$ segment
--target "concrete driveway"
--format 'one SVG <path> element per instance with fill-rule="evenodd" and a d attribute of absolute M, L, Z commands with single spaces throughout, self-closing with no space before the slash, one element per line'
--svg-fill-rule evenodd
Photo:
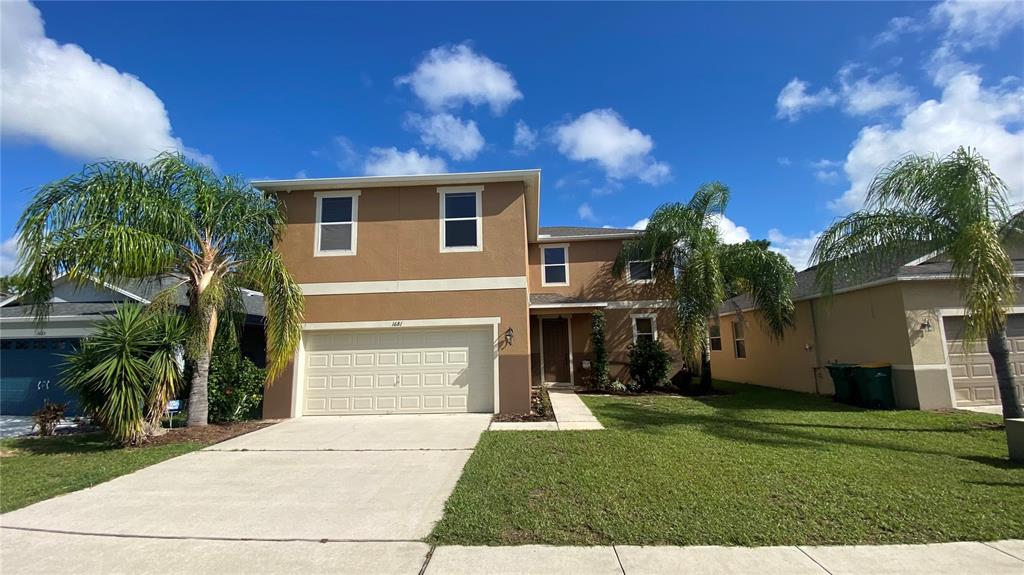
<path fill-rule="evenodd" d="M 61 496 L 0 516 L 2 528 L 2 567 L 5 573 L 46 571 L 107 572 L 161 572 L 186 554 L 197 562 L 208 553 L 215 563 L 192 564 L 200 571 L 235 572 L 316 572 L 320 561 L 347 572 L 417 572 L 428 547 L 419 541 L 429 534 L 490 416 L 484 414 L 322 417 L 293 419 L 85 490 Z M 364 562 L 376 556 L 381 558 L 375 569 Z M 326 541 L 353 545 L 321 545 Z"/>

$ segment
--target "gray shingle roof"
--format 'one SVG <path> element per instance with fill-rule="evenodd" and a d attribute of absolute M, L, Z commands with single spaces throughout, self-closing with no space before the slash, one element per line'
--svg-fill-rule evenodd
<path fill-rule="evenodd" d="M 589 300 L 574 296 L 560 294 L 546 293 L 541 293 L 537 294 L 530 294 L 530 305 L 561 304 L 570 304 L 591 305 L 604 304 L 604 302 Z"/>
<path fill-rule="evenodd" d="M 74 316 L 85 317 L 94 316 L 98 319 L 100 315 L 114 312 L 118 304 L 114 303 L 54 303 L 51 308 L 50 313 L 51 318 L 66 316 Z M 31 317 L 31 306 L 15 305 L 0 307 L 0 318 L 26 318 Z"/>
<path fill-rule="evenodd" d="M 833 291 L 851 289 L 886 280 L 926 280 L 943 279 L 950 276 L 952 266 L 949 261 L 932 261 L 913 266 L 903 265 L 897 266 L 866 277 L 851 277 L 838 279 Z M 796 284 L 793 296 L 793 300 L 813 299 L 821 294 L 816 284 L 816 268 L 813 267 L 795 274 Z M 719 310 L 720 314 L 733 312 L 737 309 L 749 309 L 754 307 L 753 302 L 748 294 L 742 294 L 723 303 Z M 1024 274 L 1024 260 L 1013 260 L 1015 274 Z"/>
<path fill-rule="evenodd" d="M 551 227 L 540 227 L 539 232 L 540 236 L 559 237 L 568 237 L 591 236 L 596 237 L 608 235 L 636 234 L 640 231 L 634 229 L 614 228 L 581 227 L 575 226 L 553 226 Z"/>

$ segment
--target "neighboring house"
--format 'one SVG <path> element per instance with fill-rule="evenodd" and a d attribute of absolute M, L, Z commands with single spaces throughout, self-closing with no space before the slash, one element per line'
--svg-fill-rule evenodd
<path fill-rule="evenodd" d="M 908 263 L 864 281 L 838 286 L 831 298 L 823 298 L 815 286 L 815 268 L 797 274 L 795 327 L 787 331 L 782 342 L 772 342 L 761 325 L 761 318 L 746 295 L 727 301 L 720 310 L 718 326 L 712 326 L 712 368 L 715 378 L 826 395 L 835 391 L 826 367 L 830 363 L 891 363 L 895 396 L 899 407 L 925 410 L 994 405 L 1001 403 L 992 361 L 984 340 L 965 346 L 963 339 L 963 304 L 949 264 L 938 256 Z M 1010 312 L 1007 328 L 1015 374 L 1024 375 L 1024 298 L 1019 297 Z M 1017 276 L 1024 277 L 1024 260 L 1013 259 Z M 1011 249 L 1013 258 L 1022 256 Z"/>
<path fill-rule="evenodd" d="M 604 309 L 608 316 L 607 339 L 615 376 L 624 379 L 625 348 L 636 338 L 671 339 L 671 316 L 650 278 L 650 265 L 634 264 L 632 279 L 613 280 L 609 269 L 623 242 L 637 233 L 632 230 L 540 227 L 540 171 L 538 170 L 410 176 L 259 181 L 254 186 L 279 196 L 287 207 L 288 227 L 277 247 L 306 296 L 304 333 L 293 364 L 265 391 L 264 416 L 273 418 L 323 414 L 473 412 L 526 413 L 530 408 L 531 382 L 584 383 L 588 374 L 591 312 Z"/>
<path fill-rule="evenodd" d="M 50 314 L 44 325 L 37 326 L 29 306 L 25 305 L 14 295 L 0 302 L 0 415 L 30 415 L 46 401 L 70 403 L 69 414 L 78 414 L 76 399 L 58 384 L 64 356 L 77 348 L 81 339 L 94 331 L 96 322 L 106 314 L 113 313 L 117 306 L 126 303 L 148 304 L 155 295 L 179 282 L 172 278 L 128 282 L 117 285 L 96 282 L 77 287 L 63 276 L 55 280 Z M 242 351 L 259 365 L 263 365 L 264 354 L 263 321 L 263 296 L 257 292 L 247 292 L 245 303 L 247 315 L 241 340 Z M 177 305 L 187 305 L 185 290 L 181 289 L 177 295 Z"/>

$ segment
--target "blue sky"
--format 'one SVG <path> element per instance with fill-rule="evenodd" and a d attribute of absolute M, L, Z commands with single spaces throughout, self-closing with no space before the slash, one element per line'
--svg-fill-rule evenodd
<path fill-rule="evenodd" d="M 958 144 L 977 146 L 1008 183 L 1014 202 L 1024 198 L 1024 3 L 1002 3 L 506 4 L 39 3 L 3 2 L 2 131 L 0 138 L 0 271 L 9 271 L 16 254 L 14 226 L 34 187 L 68 174 L 96 158 L 146 159 L 159 149 L 178 148 L 222 170 L 256 179 L 528 168 L 543 169 L 541 225 L 635 226 L 661 203 L 688 199 L 699 183 L 721 179 L 734 193 L 721 231 L 728 241 L 767 237 L 800 268 L 817 234 L 834 218 L 859 206 L 866 184 L 881 165 L 906 153 L 946 153 Z"/>

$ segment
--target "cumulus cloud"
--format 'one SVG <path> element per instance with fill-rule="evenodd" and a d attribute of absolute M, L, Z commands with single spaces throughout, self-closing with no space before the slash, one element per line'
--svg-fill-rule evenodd
<path fill-rule="evenodd" d="M 967 73 L 955 76 L 946 83 L 940 99 L 925 101 L 906 114 L 897 126 L 871 125 L 862 129 L 847 156 L 844 169 L 851 186 L 841 197 L 830 204 L 832 208 L 842 212 L 862 207 L 867 187 L 879 169 L 908 153 L 945 155 L 961 145 L 973 147 L 991 162 L 992 168 L 1003 178 L 1010 190 L 1011 200 L 1017 202 L 1024 200 L 1024 130 L 1024 88 L 1003 85 L 992 88 L 983 87 L 980 76 Z"/>
<path fill-rule="evenodd" d="M 720 214 L 714 214 L 712 218 L 718 228 L 720 240 L 727 244 L 732 244 L 741 243 L 751 238 L 749 231 L 746 227 L 738 225 L 727 217 Z"/>
<path fill-rule="evenodd" d="M 596 221 L 596 217 L 592 208 L 588 203 L 584 202 L 578 207 L 577 211 L 578 217 L 582 220 L 591 222 Z"/>
<path fill-rule="evenodd" d="M 777 229 L 771 229 L 768 233 L 768 238 L 771 243 L 770 250 L 774 251 L 783 255 L 787 258 L 797 271 L 801 271 L 807 268 L 807 264 L 820 233 L 812 233 L 805 237 L 791 237 L 787 236 Z"/>
<path fill-rule="evenodd" d="M 631 229 L 642 230 L 646 229 L 646 228 L 649 223 L 649 218 L 643 218 L 634 223 L 632 226 L 630 226 Z"/>
<path fill-rule="evenodd" d="M 780 119 L 786 119 L 792 122 L 797 120 L 803 113 L 833 106 L 837 103 L 838 97 L 831 89 L 825 88 L 813 93 L 808 92 L 809 83 L 794 77 L 779 93 L 776 103 L 777 110 L 776 117 Z"/>
<path fill-rule="evenodd" d="M 930 14 L 933 22 L 945 27 L 944 44 L 968 51 L 981 47 L 993 47 L 1007 33 L 1024 23 L 1024 3 L 1012 0 L 1007 1 L 947 0 L 933 7 Z"/>
<path fill-rule="evenodd" d="M 917 93 L 913 88 L 903 85 L 897 74 L 890 74 L 874 80 L 869 74 L 859 78 L 853 78 L 855 66 L 843 66 L 839 73 L 840 90 L 844 112 L 850 115 L 857 116 L 872 114 L 888 108 L 897 108 L 904 109 L 911 105 L 917 98 Z"/>
<path fill-rule="evenodd" d="M 398 85 L 409 85 L 415 94 L 431 109 L 456 108 L 467 103 L 474 106 L 487 104 L 495 114 L 502 114 L 511 103 L 523 97 L 512 74 L 501 64 L 475 51 L 466 43 L 454 46 L 440 47 L 430 50 L 413 72 L 396 80 Z"/>
<path fill-rule="evenodd" d="M 424 117 L 418 114 L 409 114 L 408 119 L 408 126 L 420 132 L 420 139 L 426 146 L 442 150 L 455 160 L 471 160 L 475 158 L 485 145 L 485 141 L 475 122 L 471 120 L 465 122 L 448 113 L 440 113 L 428 117 Z"/>
<path fill-rule="evenodd" d="M 610 179 L 636 178 L 644 182 L 654 185 L 667 181 L 672 173 L 669 165 L 658 161 L 650 154 L 655 144 L 651 137 L 637 129 L 629 127 L 613 109 L 597 109 L 585 113 L 571 121 L 555 127 L 554 140 L 560 152 L 569 158 L 578 161 L 593 161 L 599 164 Z"/>
<path fill-rule="evenodd" d="M 520 120 L 516 122 L 513 140 L 513 153 L 520 155 L 526 154 L 536 148 L 538 136 L 537 132 L 529 127 L 524 121 Z"/>
<path fill-rule="evenodd" d="M 787 167 L 791 165 L 792 163 L 791 159 L 788 157 L 781 156 L 776 159 L 776 160 L 779 165 Z"/>
<path fill-rule="evenodd" d="M 6 276 L 12 273 L 16 269 L 19 257 L 18 246 L 18 236 L 12 236 L 0 244 L 0 276 Z"/>
<path fill-rule="evenodd" d="M 188 148 L 173 134 L 167 110 L 158 96 L 137 77 L 122 72 L 93 58 L 78 45 L 60 44 L 46 36 L 40 11 L 25 0 L 0 1 L 0 35 L 2 39 L 2 59 L 0 63 L 0 97 L 3 101 L 1 122 L 3 134 L 36 140 L 61 153 L 84 159 L 108 158 L 147 161 L 161 151 L 180 150 L 210 165 L 213 159 Z"/>
<path fill-rule="evenodd" d="M 387 148 L 373 147 L 365 159 L 364 170 L 365 175 L 407 175 L 445 173 L 447 169 L 445 161 L 441 158 L 433 157 L 425 154 L 421 154 L 414 148 L 403 152 L 394 147 Z"/>
<path fill-rule="evenodd" d="M 831 184 L 838 183 L 840 176 L 838 169 L 844 162 L 825 159 L 821 159 L 810 163 L 815 179 L 822 183 Z"/>

